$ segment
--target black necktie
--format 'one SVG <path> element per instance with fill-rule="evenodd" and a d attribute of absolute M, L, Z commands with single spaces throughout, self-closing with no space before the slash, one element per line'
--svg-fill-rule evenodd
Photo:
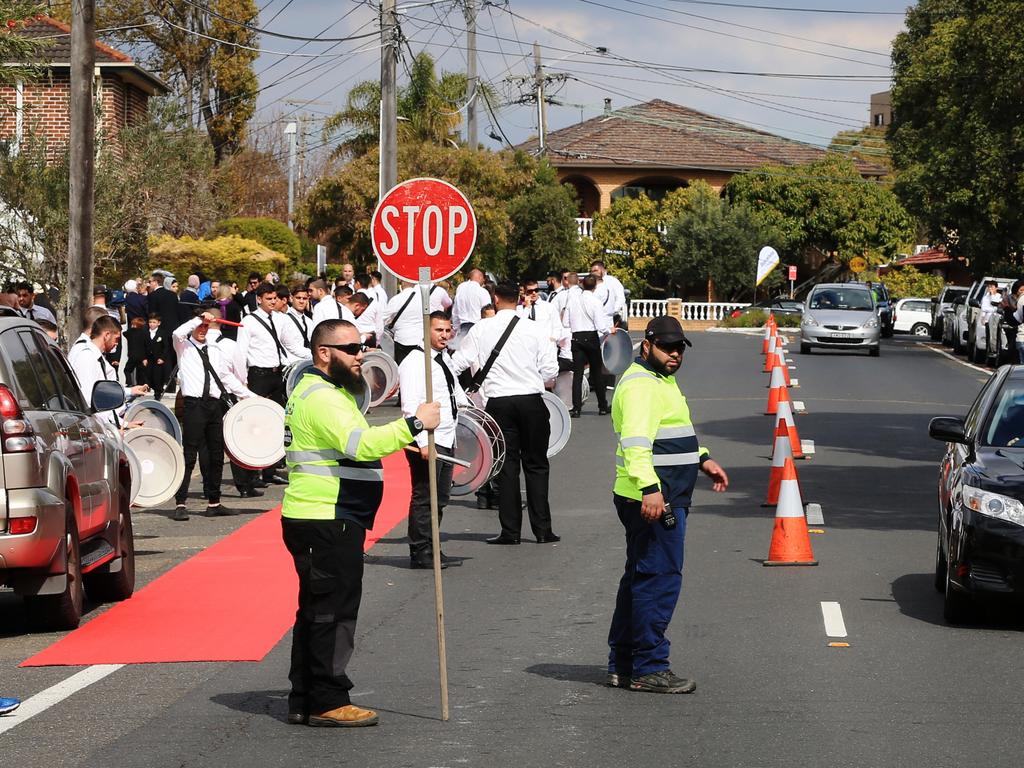
<path fill-rule="evenodd" d="M 211 393 L 210 391 L 211 381 L 210 372 L 209 351 L 207 346 L 197 348 L 202 359 L 204 374 L 204 378 L 202 394 L 203 399 L 209 398 Z"/>
<path fill-rule="evenodd" d="M 434 359 L 441 368 L 443 374 L 448 388 L 452 414 L 453 420 L 457 413 L 457 405 L 454 393 L 454 378 L 452 373 L 444 361 L 442 352 L 438 352 Z"/>
<path fill-rule="evenodd" d="M 28 318 L 34 320 L 34 309 L 35 308 L 31 307 L 27 310 L 27 314 Z"/>
<path fill-rule="evenodd" d="M 532 320 L 536 320 L 535 311 L 535 305 L 531 304 L 530 315 L 530 319 Z"/>
<path fill-rule="evenodd" d="M 104 380 L 108 380 L 107 365 L 102 353 L 98 359 L 103 377 Z"/>

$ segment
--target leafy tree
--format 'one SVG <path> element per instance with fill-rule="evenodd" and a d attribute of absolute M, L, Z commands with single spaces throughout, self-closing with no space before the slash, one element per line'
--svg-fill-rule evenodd
<path fill-rule="evenodd" d="M 39 42 L 25 37 L 18 33 L 23 21 L 40 12 L 40 6 L 37 2 L 22 0 L 0 0 L 0 36 L 0 62 L 31 62 L 39 48 Z M 6 65 L 0 68 L 0 85 L 11 84 L 20 79 L 29 79 L 39 74 L 32 66 L 16 66 Z M 0 100 L 0 107 L 8 108 L 13 105 L 5 105 Z"/>
<path fill-rule="evenodd" d="M 664 285 L 664 278 L 659 268 L 666 254 L 662 239 L 657 230 L 662 217 L 659 204 L 644 195 L 636 198 L 626 197 L 615 200 L 610 208 L 594 216 L 592 240 L 584 241 L 584 252 L 588 260 L 599 259 L 605 261 L 608 271 L 622 281 L 633 297 L 644 295 Z M 580 267 L 588 266 L 581 262 Z"/>
<path fill-rule="evenodd" d="M 230 218 L 217 223 L 212 230 L 211 235 L 234 235 L 257 242 L 273 250 L 283 254 L 294 261 L 299 259 L 301 247 L 299 237 L 284 223 L 277 220 L 265 218 Z"/>
<path fill-rule="evenodd" d="M 283 270 L 287 262 L 286 256 L 255 241 L 233 235 L 227 235 L 210 239 L 178 238 L 163 236 L 154 239 L 150 244 L 148 257 L 149 267 L 161 267 L 180 275 L 190 274 L 199 270 L 224 280 L 243 281 L 246 275 L 252 271 L 263 273 Z"/>
<path fill-rule="evenodd" d="M 937 296 L 939 292 L 946 283 L 942 276 L 923 272 L 913 267 L 900 267 L 889 270 L 882 278 L 891 295 L 894 300 L 910 297 L 920 297 L 929 298 Z"/>
<path fill-rule="evenodd" d="M 224 41 L 213 46 L 208 65 L 201 70 L 200 85 L 200 108 L 218 163 L 227 155 L 238 151 L 244 138 L 246 126 L 255 111 L 258 84 L 253 65 L 258 55 L 256 34 L 249 29 L 230 19 L 249 24 L 256 22 L 259 13 L 254 0 L 210 0 L 210 36 Z"/>
<path fill-rule="evenodd" d="M 765 166 L 748 173 L 735 175 L 726 186 L 726 194 L 733 204 L 747 204 L 761 221 L 779 234 L 781 247 L 793 253 L 802 253 L 808 248 L 824 254 L 836 253 L 843 263 L 855 256 L 865 256 L 871 264 L 887 262 L 906 249 L 914 235 L 913 221 L 892 192 L 880 184 L 863 179 L 850 159 L 829 154 L 817 161 L 797 166 Z"/>
<path fill-rule="evenodd" d="M 1021 130 L 1020 104 L 1024 102 L 1024 19 L 1019 2 L 1008 0 L 921 0 L 906 13 L 906 31 L 896 38 L 893 48 L 893 89 L 894 122 L 889 134 L 897 176 L 896 192 L 910 211 L 921 218 L 933 239 L 946 242 L 953 254 L 968 257 L 976 274 L 984 275 L 995 262 L 1009 259 L 1020 265 L 1024 228 L 1024 134 Z"/>
<path fill-rule="evenodd" d="M 540 161 L 537 166 L 532 184 L 511 200 L 508 209 L 511 226 L 508 245 L 507 268 L 511 276 L 540 278 L 547 270 L 565 265 L 575 266 L 578 260 L 579 240 L 575 219 L 578 209 L 575 190 L 571 186 L 558 183 L 556 172 L 547 161 Z"/>

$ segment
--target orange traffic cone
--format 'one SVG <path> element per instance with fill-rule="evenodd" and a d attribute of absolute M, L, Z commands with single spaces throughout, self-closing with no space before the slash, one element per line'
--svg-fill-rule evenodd
<path fill-rule="evenodd" d="M 812 549 L 794 464 L 792 459 L 786 459 L 781 482 L 772 539 L 765 566 L 798 565 L 817 565 Z"/>
<path fill-rule="evenodd" d="M 773 368 L 768 401 L 765 413 L 767 415 L 773 415 L 777 414 L 779 403 L 783 401 L 790 403 L 790 400 L 781 369 Z"/>
<path fill-rule="evenodd" d="M 762 354 L 768 354 L 769 348 L 769 343 L 774 331 L 774 329 L 771 323 L 766 323 L 764 330 L 764 334 L 762 346 Z"/>
<path fill-rule="evenodd" d="M 792 453 L 789 442 L 788 431 L 785 424 L 780 424 L 777 429 L 774 443 L 768 489 L 766 500 L 762 506 L 775 506 L 778 502 L 785 463 L 786 459 L 792 459 Z"/>
<path fill-rule="evenodd" d="M 777 357 L 776 351 L 778 340 L 777 336 L 774 335 L 769 338 L 767 355 L 766 357 L 764 371 L 766 373 L 770 373 L 775 364 Z"/>
<path fill-rule="evenodd" d="M 794 459 L 803 459 L 805 457 L 793 414 L 791 401 L 787 398 L 778 402 L 776 416 L 775 427 L 777 430 L 780 424 L 784 424 L 788 433 L 790 446 Z"/>
<path fill-rule="evenodd" d="M 772 370 L 774 375 L 774 370 L 780 370 L 786 387 L 791 387 L 792 385 L 783 349 L 780 347 L 777 352 L 775 364 Z"/>

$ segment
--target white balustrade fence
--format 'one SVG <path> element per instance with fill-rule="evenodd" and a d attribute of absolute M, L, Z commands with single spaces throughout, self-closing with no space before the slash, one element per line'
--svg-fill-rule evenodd
<path fill-rule="evenodd" d="M 727 318 L 735 310 L 749 306 L 749 303 L 737 302 L 681 302 L 682 316 L 683 321 L 720 321 Z M 638 299 L 630 301 L 629 314 L 632 317 L 652 318 L 668 314 L 668 304 L 670 300 Z"/>
<path fill-rule="evenodd" d="M 577 218 L 575 219 L 578 229 L 578 235 L 580 239 L 593 239 L 593 218 Z"/>

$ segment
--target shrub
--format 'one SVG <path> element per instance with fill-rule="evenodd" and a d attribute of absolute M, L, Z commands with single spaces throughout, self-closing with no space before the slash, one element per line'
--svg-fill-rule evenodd
<path fill-rule="evenodd" d="M 718 327 L 737 328 L 751 328 L 762 327 L 767 320 L 767 314 L 761 310 L 754 310 L 734 318 L 730 317 L 718 323 Z M 776 323 L 780 327 L 799 327 L 802 316 L 795 314 L 775 314 Z"/>
<path fill-rule="evenodd" d="M 284 255 L 291 261 L 298 261 L 303 252 L 300 238 L 284 223 L 275 219 L 263 218 L 230 218 L 216 224 L 208 237 L 212 236 L 233 235 L 257 242 L 270 249 Z M 313 251 L 315 263 L 315 245 Z"/>
<path fill-rule="evenodd" d="M 231 235 L 211 239 L 175 238 L 168 236 L 161 236 L 150 241 L 149 248 L 150 267 L 167 269 L 175 274 L 183 286 L 186 277 L 200 269 L 207 275 L 222 280 L 243 282 L 250 272 L 264 273 L 271 271 L 282 272 L 288 260 L 284 254 L 273 250 L 256 241 Z"/>
<path fill-rule="evenodd" d="M 903 298 L 914 297 L 929 298 L 937 296 L 945 283 L 942 276 L 924 273 L 912 267 L 904 267 L 900 268 L 894 268 L 884 275 L 883 280 L 891 295 L 893 301 Z"/>

